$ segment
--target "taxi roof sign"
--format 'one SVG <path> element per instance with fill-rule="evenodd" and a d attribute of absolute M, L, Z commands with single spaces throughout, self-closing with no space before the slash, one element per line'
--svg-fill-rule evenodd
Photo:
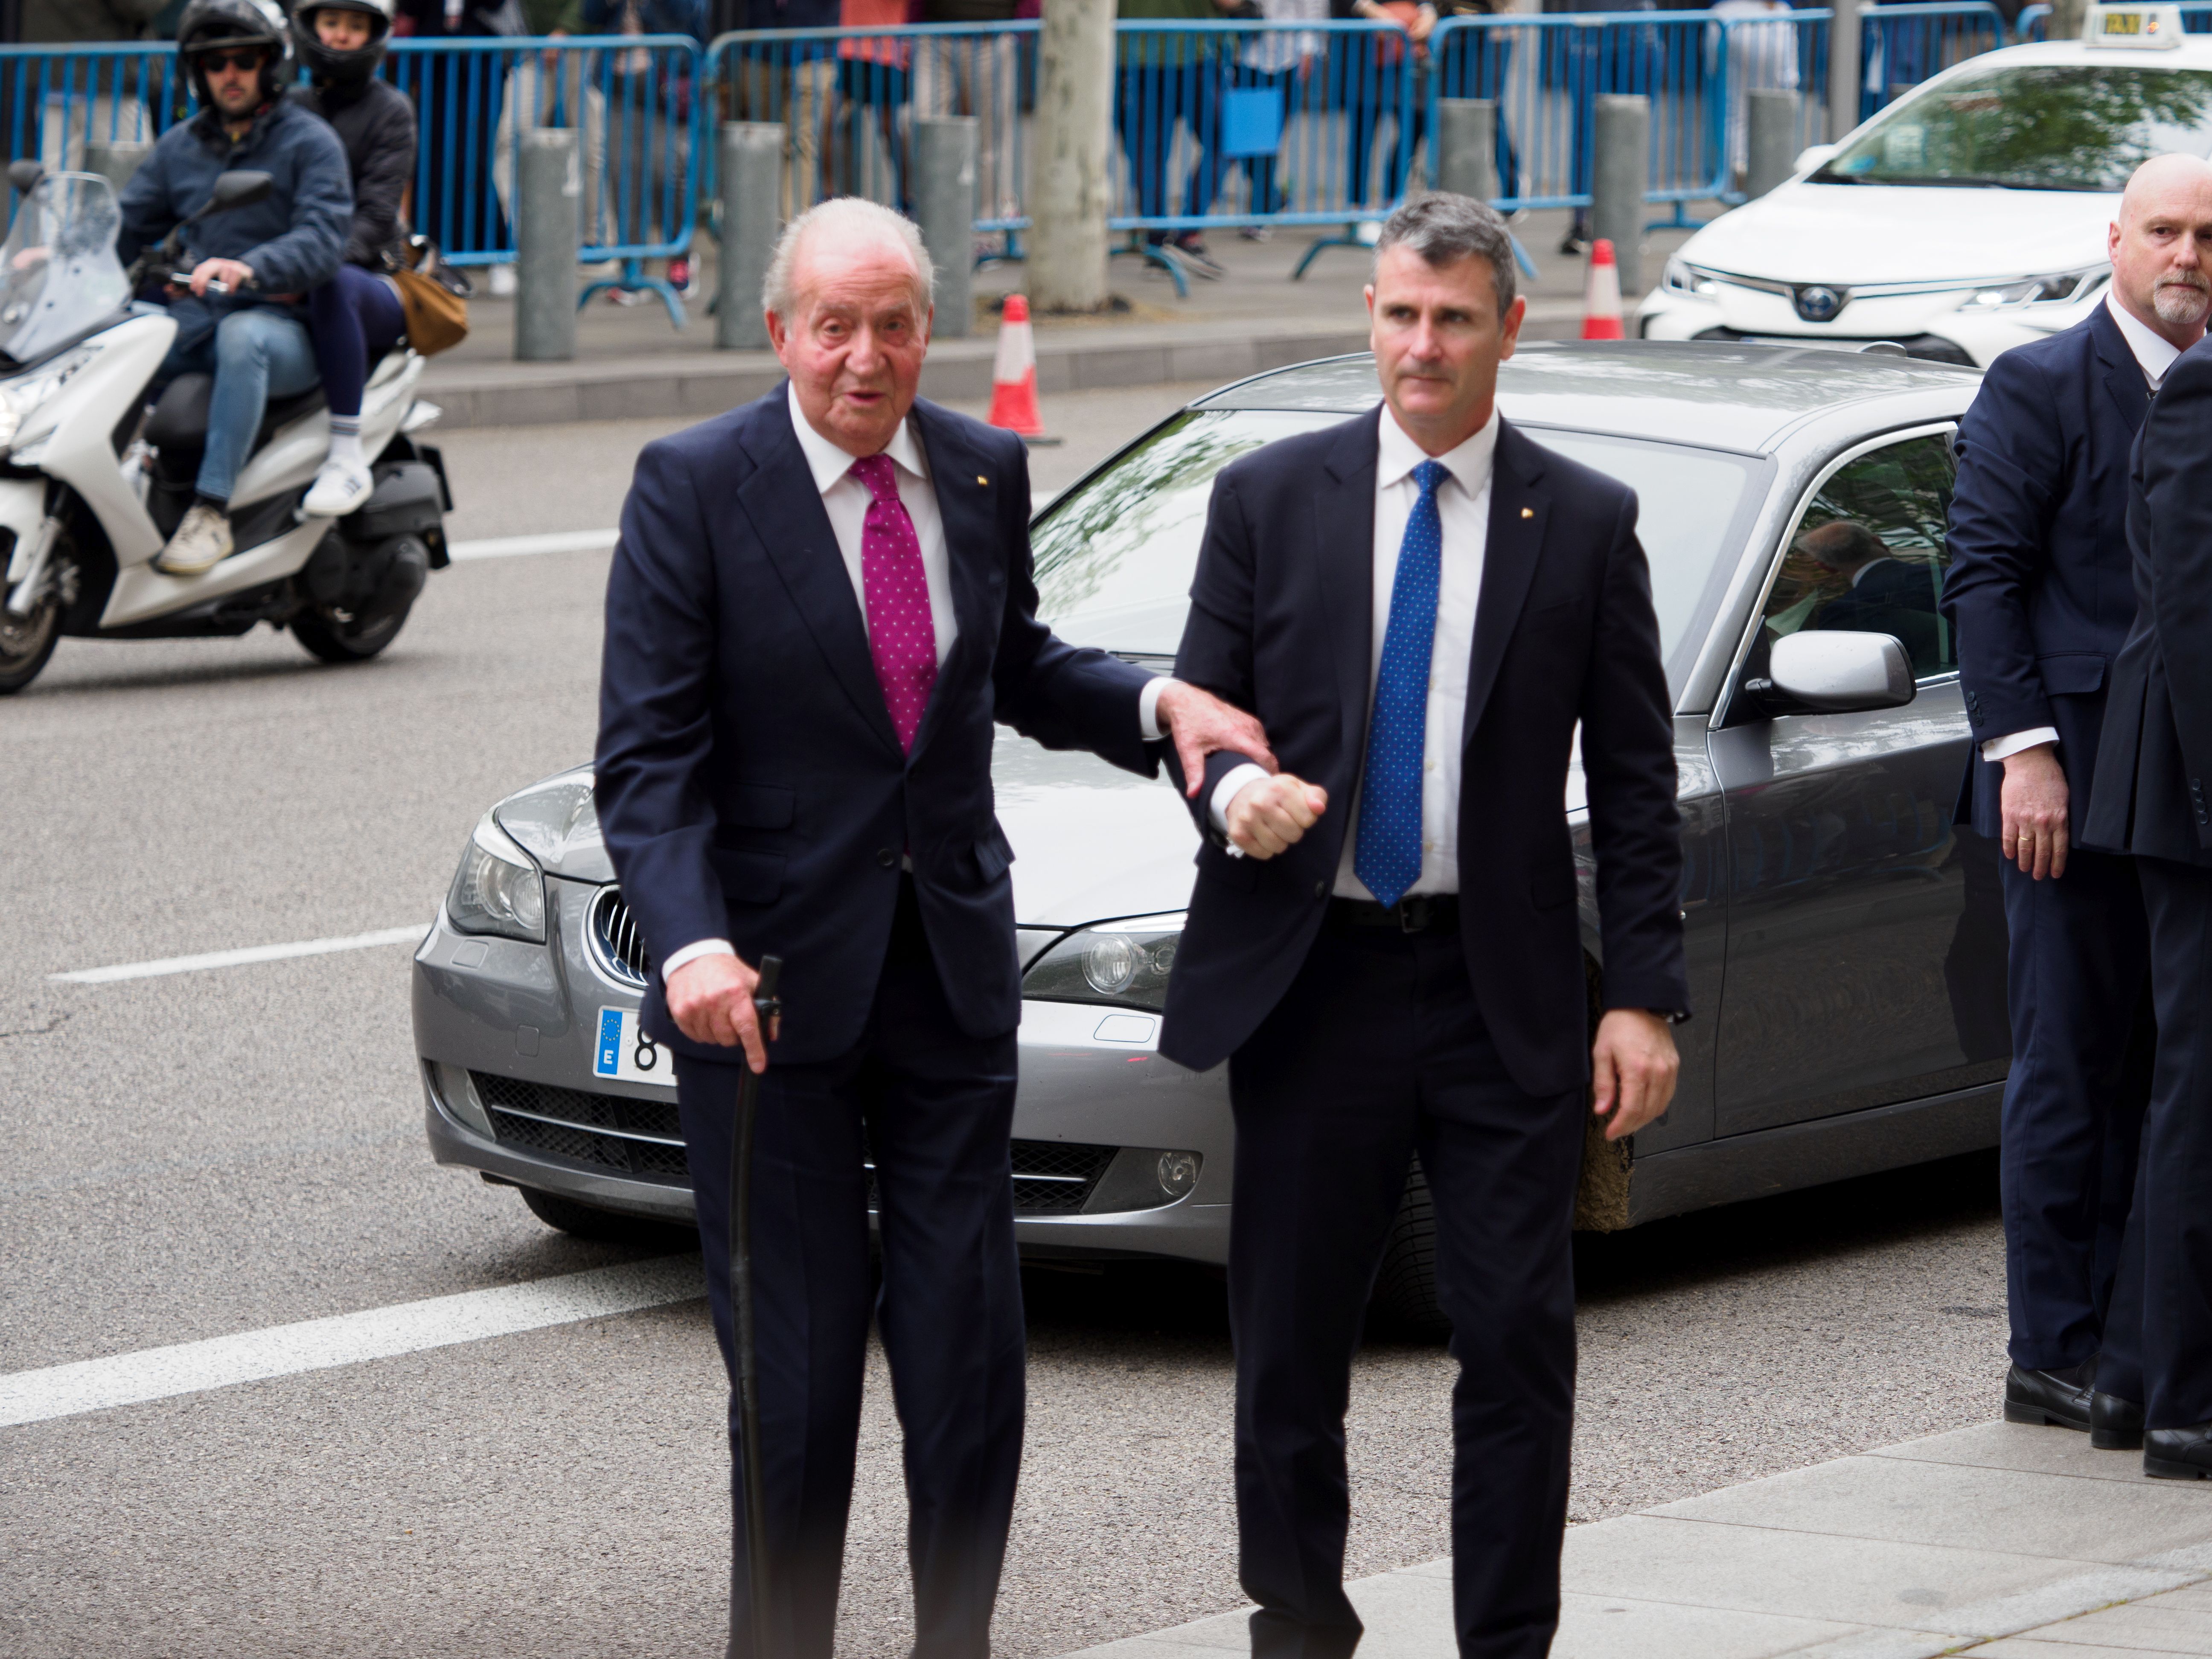
<path fill-rule="evenodd" d="M 2183 43 L 2184 27 L 2179 4 L 2093 5 L 2087 10 L 2082 38 L 2085 44 L 2096 47 L 2159 50 L 2179 48 Z"/>

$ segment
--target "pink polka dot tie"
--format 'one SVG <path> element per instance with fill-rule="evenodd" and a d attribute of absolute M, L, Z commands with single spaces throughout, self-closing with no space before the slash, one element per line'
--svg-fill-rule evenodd
<path fill-rule="evenodd" d="M 862 574 L 871 654 L 901 748 L 909 752 L 939 672 L 933 619 L 918 538 L 897 491 L 895 465 L 886 453 L 854 460 L 849 473 L 869 490 L 872 499 L 863 524 Z"/>

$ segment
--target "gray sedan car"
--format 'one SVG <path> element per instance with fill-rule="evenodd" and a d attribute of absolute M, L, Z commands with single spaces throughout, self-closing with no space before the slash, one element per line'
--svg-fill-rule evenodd
<path fill-rule="evenodd" d="M 1990 1146 L 2009 1052 L 1994 847 L 1952 822 L 1968 744 L 1953 635 L 1938 611 L 1953 472 L 1948 439 L 1978 386 L 1977 372 L 1869 352 L 1632 342 L 1526 346 L 1501 373 L 1502 408 L 1532 436 L 1635 488 L 1673 696 L 1686 871 L 1682 902 L 1696 1018 L 1683 1028 L 1681 1087 L 1669 1113 L 1626 1144 L 1589 1143 L 1577 1224 L 1600 1230 Z M 1001 732 L 994 768 L 999 813 L 1011 842 L 1025 996 L 1012 1167 L 1021 1245 L 1032 1256 L 1226 1258 L 1233 1136 L 1224 1073 L 1188 1073 L 1157 1054 L 1159 1012 L 1191 887 L 1197 835 L 1174 789 Z M 554 1226 L 598 1233 L 692 1213 L 669 1059 L 639 1032 L 637 1006 L 651 963 L 617 890 L 581 769 L 526 788 L 484 814 L 414 969 L 413 1009 L 434 1156 L 512 1186 Z M 1042 612 L 1062 636 L 1165 672 L 1177 644 L 1213 475 L 1240 454 L 1375 404 L 1374 366 L 1362 356 L 1308 364 L 1231 385 L 1169 418 L 1048 506 L 1033 526 Z M 1427 1196 L 1415 1169 L 1376 1295 L 1407 1320 L 1432 1317 Z M 1561 807 L 1578 853 L 1592 985 L 1601 976 L 1587 824 L 1577 775 Z"/>

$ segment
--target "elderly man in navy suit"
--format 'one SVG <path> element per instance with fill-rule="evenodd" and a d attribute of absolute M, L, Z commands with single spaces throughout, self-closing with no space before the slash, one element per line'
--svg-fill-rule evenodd
<path fill-rule="evenodd" d="M 1164 730 L 1194 773 L 1217 746 L 1267 750 L 1257 722 L 1189 686 L 1060 641 L 1036 619 L 1022 441 L 916 398 L 930 325 L 932 268 L 913 224 L 873 204 L 845 198 L 794 220 L 775 249 L 764 289 L 769 334 L 790 379 L 764 398 L 648 447 L 641 453 L 609 581 L 596 795 L 609 851 L 660 972 L 645 999 L 644 1029 L 672 1049 L 717 1339 L 731 1361 L 728 1153 L 741 1066 L 763 1073 L 753 1188 L 761 1447 L 769 1536 L 737 1539 L 729 1653 L 750 1659 L 748 1551 L 765 1547 L 775 1595 L 768 1620 L 776 1659 L 828 1659 L 832 1642 L 871 1315 L 883 1338 L 905 1443 L 916 1656 L 984 1659 L 1021 1451 L 1024 1336 L 1012 1222 L 1009 1143 L 1020 1006 L 1006 842 L 994 817 L 990 770 L 995 721 L 1151 775 Z M 785 959 L 780 1028 L 762 1034 L 752 1000 L 762 954 Z M 883 1250 L 881 1295 L 871 1287 L 868 1164 L 872 1164 Z"/>
<path fill-rule="evenodd" d="M 1671 708 L 1632 490 L 1528 438 L 1497 412 L 1494 385 L 1525 314 L 1504 222 L 1483 203 L 1438 192 L 1401 207 L 1381 232 L 1368 298 L 1382 406 L 1333 428 L 1267 446 L 1218 477 L 1176 672 L 1260 715 L 1285 770 L 1217 752 L 1192 803 L 1206 840 L 1166 1003 L 1162 1052 L 1194 1069 L 1227 1060 L 1237 1140 L 1229 1284 L 1237 1376 L 1236 1477 L 1242 1562 L 1255 1659 L 1345 1659 L 1363 1632 L 1341 1583 L 1348 1511 L 1343 1414 L 1364 1311 L 1415 1152 L 1436 1200 L 1437 1297 L 1454 1328 L 1452 1528 L 1457 1651 L 1467 1659 L 1541 1659 L 1557 1627 L 1574 1394 L 1573 1201 L 1590 1106 L 1617 1139 L 1665 1110 L 1678 1074 L 1670 1023 L 1687 1013 Z M 1565 791 L 1579 726 L 1604 957 L 1595 1048 Z"/>
<path fill-rule="evenodd" d="M 1956 629 L 1964 692 L 1975 744 L 1963 807 L 1977 833 L 1998 839 L 2009 944 L 2009 998 L 2014 1058 L 2002 1111 L 2002 1194 L 2007 1247 L 2010 1339 L 2004 1409 L 2008 1419 L 2092 1431 L 2099 1445 L 2140 1444 L 2140 1407 L 2106 1391 L 2098 1377 L 2148 1087 L 2148 933 L 2135 860 L 2080 845 L 2098 761 L 2108 678 L 2136 612 L 2126 535 L 2129 455 L 2154 394 L 2179 354 L 2203 337 L 2212 298 L 2212 167 L 2193 156 L 2166 155 L 2144 163 L 2130 179 L 2108 236 L 2112 283 L 2087 321 L 1998 358 L 1960 426 L 1943 611 Z"/>

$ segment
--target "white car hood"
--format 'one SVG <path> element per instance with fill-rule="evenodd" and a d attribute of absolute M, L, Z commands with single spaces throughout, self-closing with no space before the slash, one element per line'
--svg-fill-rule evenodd
<path fill-rule="evenodd" d="M 1200 839 L 1188 811 L 1167 777 L 1146 781 L 1083 752 L 1049 751 L 1001 726 L 994 754 L 993 777 L 998 817 L 1016 854 L 1012 870 L 1017 921 L 1023 926 L 1074 926 L 1096 921 L 1179 910 L 1188 904 Z"/>
<path fill-rule="evenodd" d="M 2106 232 L 2118 200 L 2117 194 L 2027 191 L 1984 187 L 1954 188 L 1814 185 L 1794 181 L 1712 222 L 1682 246 L 1684 261 L 1725 272 L 1798 283 L 1817 283 L 1838 286 L 1957 279 L 1960 283 L 2063 271 L 2094 264 L 2105 257 Z"/>

